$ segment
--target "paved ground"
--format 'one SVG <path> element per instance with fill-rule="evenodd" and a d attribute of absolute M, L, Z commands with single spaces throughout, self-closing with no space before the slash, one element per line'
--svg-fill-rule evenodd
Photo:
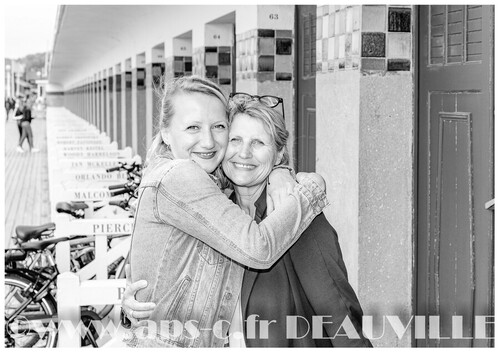
<path fill-rule="evenodd" d="M 46 120 L 38 118 L 32 121 L 32 126 L 35 147 L 40 149 L 39 153 L 29 153 L 27 141 L 24 143 L 25 153 L 17 153 L 16 148 L 19 137 L 17 123 L 10 119 L 5 126 L 5 247 L 10 246 L 10 238 L 17 225 L 39 225 L 50 221 L 50 207 L 48 177 L 46 126 Z"/>

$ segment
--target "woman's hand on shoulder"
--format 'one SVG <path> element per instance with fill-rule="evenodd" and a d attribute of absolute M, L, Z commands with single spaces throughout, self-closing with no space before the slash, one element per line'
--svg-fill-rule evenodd
<path fill-rule="evenodd" d="M 123 294 L 122 301 L 122 309 L 123 311 L 131 322 L 132 326 L 140 326 L 147 325 L 147 320 L 151 315 L 156 305 L 155 303 L 149 302 L 146 303 L 138 302 L 135 298 L 136 293 L 140 290 L 147 287 L 147 281 L 142 280 L 132 283 L 131 281 L 130 266 L 128 263 L 125 267 L 126 279 L 126 288 Z"/>
<path fill-rule="evenodd" d="M 298 183 L 301 183 L 302 180 L 307 177 L 316 183 L 322 190 L 326 192 L 326 183 L 324 179 L 320 174 L 313 172 L 305 173 L 307 172 L 298 172 L 296 178 Z"/>
<path fill-rule="evenodd" d="M 272 171 L 268 178 L 269 182 L 268 181 L 266 200 L 267 205 L 267 209 L 266 213 L 269 215 L 273 210 L 281 205 L 288 195 L 290 195 L 297 184 L 295 180 L 292 176 L 289 170 L 281 168 Z"/>
<path fill-rule="evenodd" d="M 326 183 L 324 179 L 320 174 L 313 172 L 301 172 L 296 174 L 296 181 L 287 169 L 280 168 L 273 170 L 269 176 L 269 183 L 268 183 L 266 199 L 267 205 L 267 214 L 269 215 L 272 211 L 280 206 L 288 195 L 292 193 L 295 186 L 306 178 L 308 178 L 318 185 L 320 189 L 326 192 Z"/>

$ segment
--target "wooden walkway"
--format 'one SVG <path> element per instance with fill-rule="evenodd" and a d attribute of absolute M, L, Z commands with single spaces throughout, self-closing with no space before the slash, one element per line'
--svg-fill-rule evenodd
<path fill-rule="evenodd" d="M 16 151 L 19 135 L 17 123 L 10 119 L 5 124 L 5 247 L 11 246 L 11 238 L 17 225 L 39 225 L 50 221 L 50 206 L 48 176 L 48 169 L 46 127 L 46 119 L 37 118 L 32 121 L 32 126 L 35 147 L 39 148 L 41 152 L 35 153 L 28 152 L 28 145 L 26 140 L 24 144 L 25 153 L 20 153 Z"/>

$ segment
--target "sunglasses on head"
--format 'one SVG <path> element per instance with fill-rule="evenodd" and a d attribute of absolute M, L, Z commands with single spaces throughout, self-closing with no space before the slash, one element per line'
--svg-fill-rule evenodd
<path fill-rule="evenodd" d="M 237 92 L 229 94 L 229 99 L 236 103 L 250 101 L 255 100 L 268 107 L 273 108 L 277 107 L 281 103 L 283 119 L 285 118 L 284 106 L 282 98 L 270 95 L 265 95 L 261 96 L 257 95 L 251 95 L 246 93 Z"/>

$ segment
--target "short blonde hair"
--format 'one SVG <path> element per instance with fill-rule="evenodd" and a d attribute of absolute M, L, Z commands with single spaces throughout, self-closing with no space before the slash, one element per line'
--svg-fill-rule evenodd
<path fill-rule="evenodd" d="M 246 114 L 251 117 L 259 120 L 263 122 L 270 132 L 277 152 L 283 152 L 283 155 L 278 165 L 290 165 L 291 160 L 287 145 L 289 134 L 288 130 L 286 129 L 284 117 L 277 110 L 255 100 L 247 100 L 235 102 L 230 100 L 228 107 L 229 111 L 229 122 L 231 123 L 237 114 Z"/>

